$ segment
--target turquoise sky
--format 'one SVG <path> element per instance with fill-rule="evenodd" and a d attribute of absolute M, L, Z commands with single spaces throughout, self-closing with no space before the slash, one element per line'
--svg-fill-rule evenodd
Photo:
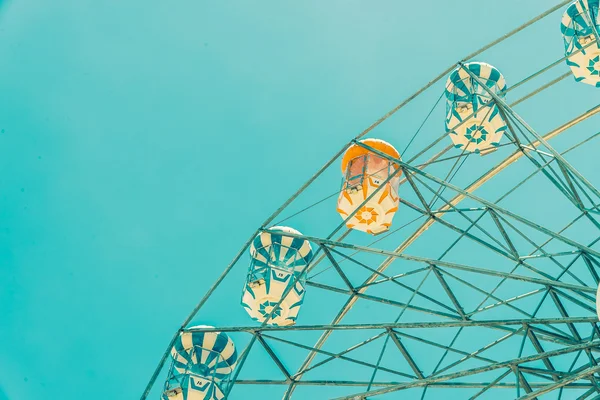
<path fill-rule="evenodd" d="M 119 0 L 0 1 L 0 373 L 0 400 L 59 399 L 133 399 L 139 396 L 174 331 L 256 227 L 330 157 L 358 133 L 453 62 L 555 4 L 549 0 L 462 1 L 350 0 L 305 1 Z M 509 85 L 562 56 L 559 11 L 531 29 L 530 39 L 514 40 L 489 53 L 489 61 L 504 71 Z M 566 80 L 546 98 L 523 105 L 522 110 L 543 133 L 578 108 L 574 98 L 597 104 L 597 91 Z M 376 134 L 403 149 L 431 103 L 418 104 L 419 115 L 406 114 L 379 127 Z M 340 221 L 333 207 L 318 218 L 298 219 L 295 228 L 319 235 Z M 238 302 L 244 274 L 233 280 L 220 292 L 223 300 Z M 333 174 L 317 188 L 314 199 L 338 190 L 340 177 Z M 233 320 L 212 311 L 200 322 L 231 324 Z M 593 171 L 590 149 L 578 166 L 589 176 Z M 412 144 L 416 149 L 439 135 L 438 131 Z"/>

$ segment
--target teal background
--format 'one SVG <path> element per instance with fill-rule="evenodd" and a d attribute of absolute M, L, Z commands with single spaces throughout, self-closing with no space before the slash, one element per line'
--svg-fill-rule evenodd
<path fill-rule="evenodd" d="M 59 399 L 137 399 L 171 336 L 255 228 L 331 156 L 359 132 L 452 63 L 556 3 L 544 0 L 466 1 L 249 1 L 29 0 L 0 1 L 0 316 L 0 400 Z M 489 55 L 510 82 L 562 56 L 559 11 L 531 29 L 537 40 L 517 40 Z M 559 105 L 560 94 L 584 92 L 589 100 L 598 95 L 589 88 L 574 88 L 572 80 L 557 89 L 557 95 L 529 104 L 523 111 L 539 111 L 550 105 L 561 110 L 573 110 L 576 102 Z M 423 116 L 406 114 L 404 119 L 380 128 L 383 136 L 403 148 L 412 134 L 402 130 L 403 124 L 417 127 Z M 241 287 L 239 280 L 223 289 L 237 300 Z M 319 196 L 335 192 L 340 184 L 337 176 Z M 321 224 L 317 219 L 295 225 L 301 230 Z M 537 122 L 545 130 L 546 116 L 539 114 Z M 328 222 L 340 220 L 332 208 Z M 503 69 L 502 60 L 510 58 L 511 64 Z M 225 317 L 207 322 L 228 323 Z"/>

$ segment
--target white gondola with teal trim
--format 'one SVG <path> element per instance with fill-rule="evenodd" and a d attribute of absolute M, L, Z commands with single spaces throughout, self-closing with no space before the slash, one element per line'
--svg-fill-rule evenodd
<path fill-rule="evenodd" d="M 221 400 L 225 397 L 223 393 L 222 382 L 230 377 L 237 362 L 237 353 L 233 341 L 223 332 L 189 332 L 181 332 L 171 351 L 172 364 L 161 400 Z M 212 328 L 207 326 L 196 326 L 192 328 Z"/>
<path fill-rule="evenodd" d="M 575 0 L 567 9 L 563 15 L 561 23 L 561 31 L 563 36 L 565 49 L 565 56 L 567 56 L 567 63 L 571 69 L 576 81 L 585 83 L 596 87 L 600 87 L 600 48 L 597 41 L 596 36 L 600 29 L 599 0 Z"/>
<path fill-rule="evenodd" d="M 179 374 L 172 377 L 167 383 L 167 388 L 164 392 L 161 400 L 223 400 L 225 396 L 219 385 L 214 381 L 198 375 L 192 374 Z"/>
<path fill-rule="evenodd" d="M 445 93 L 446 97 L 446 110 L 445 129 L 456 147 L 462 151 L 486 154 L 496 149 L 499 144 L 504 133 L 507 129 L 507 125 L 499 112 L 499 108 L 485 88 L 478 82 L 462 67 L 458 67 L 450 75 L 447 81 Z M 506 86 L 505 79 L 498 69 L 486 63 L 480 62 L 471 62 L 463 65 L 471 72 L 489 89 L 500 97 L 504 97 Z"/>
<path fill-rule="evenodd" d="M 251 263 L 244 288 L 241 303 L 252 319 L 262 323 L 281 299 L 285 291 L 289 288 L 289 292 L 274 312 L 268 322 L 269 325 L 284 326 L 294 324 L 296 320 L 304 298 L 305 291 L 306 269 L 313 256 L 312 247 L 306 239 L 288 237 L 275 232 L 298 234 L 301 233 L 289 227 L 271 227 L 268 232 L 262 232 L 255 238 L 250 247 Z"/>

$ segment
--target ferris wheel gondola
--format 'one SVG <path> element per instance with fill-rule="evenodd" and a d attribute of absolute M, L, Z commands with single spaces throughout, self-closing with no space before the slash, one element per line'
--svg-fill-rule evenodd
<path fill-rule="evenodd" d="M 561 23 L 561 29 L 564 41 L 565 51 L 567 58 L 567 62 L 574 76 L 576 81 L 588 84 L 596 87 L 600 87 L 600 54 L 599 39 L 600 25 L 599 0 L 575 0 L 567 9 L 563 15 Z"/>

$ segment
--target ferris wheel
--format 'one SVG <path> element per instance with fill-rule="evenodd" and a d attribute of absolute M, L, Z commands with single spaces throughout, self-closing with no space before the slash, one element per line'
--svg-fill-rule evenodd
<path fill-rule="evenodd" d="M 598 323 L 600 268 L 600 191 L 594 186 L 593 170 L 582 172 L 580 154 L 600 136 L 598 91 L 600 87 L 600 0 L 568 0 L 557 5 L 451 66 L 344 146 L 255 231 L 175 333 L 142 395 L 143 400 L 151 395 L 164 400 L 280 399 L 600 399 L 600 327 Z M 485 59 L 490 50 L 525 33 L 528 26 L 551 19 L 563 36 L 564 52 L 548 63 L 519 77 L 502 71 L 527 71 L 515 58 L 502 67 Z M 401 118 L 403 112 L 422 116 L 420 123 L 399 137 L 380 137 L 376 128 L 388 119 Z M 555 85 L 568 85 L 574 97 L 546 103 L 543 108 L 526 106 L 546 96 L 552 98 Z M 239 297 L 221 293 L 226 282 L 240 286 Z M 220 322 L 208 327 L 207 320 Z"/>

